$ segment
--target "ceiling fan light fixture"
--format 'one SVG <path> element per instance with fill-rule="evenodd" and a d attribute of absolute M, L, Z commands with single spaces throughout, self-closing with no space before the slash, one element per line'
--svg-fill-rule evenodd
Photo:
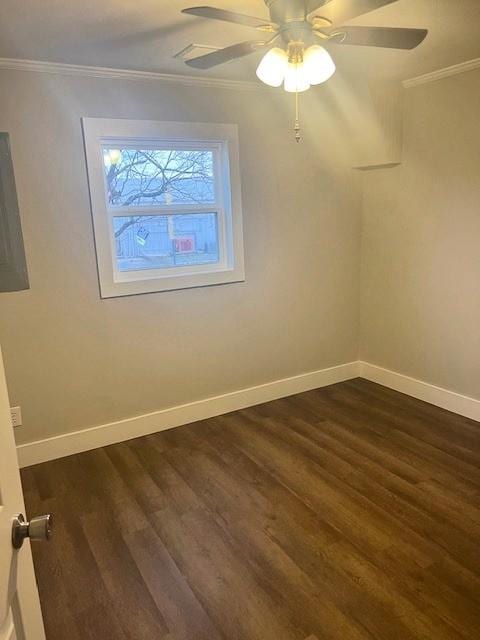
<path fill-rule="evenodd" d="M 256 70 L 256 74 L 259 79 L 266 84 L 272 87 L 279 87 L 283 82 L 287 71 L 288 63 L 288 57 L 286 52 L 282 48 L 275 47 L 268 51 L 262 59 Z"/>
<path fill-rule="evenodd" d="M 310 85 L 317 85 L 327 81 L 332 77 L 336 70 L 336 67 L 332 58 L 326 49 L 318 45 L 313 45 L 306 49 L 303 59 L 304 73 Z"/>
<path fill-rule="evenodd" d="M 247 26 L 273 35 L 263 40 L 250 40 L 229 46 L 186 60 L 187 64 L 193 68 L 205 70 L 254 53 L 260 50 L 267 51 L 256 70 L 256 74 L 260 81 L 272 87 L 284 87 L 285 91 L 295 94 L 295 141 L 300 142 L 299 94 L 330 79 L 336 71 L 335 64 L 326 48 L 312 42 L 328 43 L 327 47 L 341 45 L 376 47 L 404 50 L 410 50 L 421 44 L 429 31 L 425 29 L 390 27 L 349 26 L 348 21 L 392 3 L 398 0 L 264 0 L 270 12 L 270 21 L 211 6 L 202 6 L 183 9 L 183 13 L 205 18 Z M 333 21 L 321 15 L 313 15 L 326 5 L 333 6 Z M 285 49 L 272 46 L 280 38 Z M 107 158 L 108 162 L 114 162 L 115 158 Z"/>

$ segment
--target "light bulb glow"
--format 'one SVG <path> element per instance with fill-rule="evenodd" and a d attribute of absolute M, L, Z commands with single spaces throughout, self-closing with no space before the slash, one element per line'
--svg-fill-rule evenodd
<path fill-rule="evenodd" d="M 121 162 L 122 157 L 122 153 L 120 149 L 104 149 L 104 163 L 107 168 L 109 168 L 113 165 L 115 166 Z"/>
<path fill-rule="evenodd" d="M 304 71 L 307 81 L 312 85 L 316 85 L 324 82 L 331 78 L 336 69 L 335 65 L 329 53 L 322 47 L 318 45 L 312 45 L 304 52 Z"/>
<path fill-rule="evenodd" d="M 288 63 L 288 67 L 285 75 L 284 86 L 285 91 L 293 93 L 296 92 L 304 92 L 310 88 L 310 83 L 307 78 L 305 71 L 304 63 L 300 62 L 301 63 Z"/>
<path fill-rule="evenodd" d="M 288 57 L 286 52 L 280 48 L 273 48 L 267 52 L 265 56 L 262 59 L 256 71 L 256 74 L 259 79 L 266 84 L 273 87 L 279 87 L 284 80 L 288 64 Z"/>

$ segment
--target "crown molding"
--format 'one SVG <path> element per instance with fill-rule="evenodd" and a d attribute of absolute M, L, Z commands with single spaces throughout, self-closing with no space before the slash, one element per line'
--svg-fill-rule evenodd
<path fill-rule="evenodd" d="M 480 68 L 480 58 L 470 60 L 460 63 L 409 79 L 404 80 L 402 84 L 404 88 L 410 88 L 424 84 L 437 81 L 448 77 L 460 74 Z"/>
<path fill-rule="evenodd" d="M 0 70 L 9 70 L 75 76 L 154 82 L 163 82 L 188 86 L 207 87 L 234 90 L 241 90 L 254 91 L 262 88 L 260 83 L 246 81 L 222 79 L 209 77 L 182 75 L 146 71 L 68 64 L 33 60 L 6 58 L 0 58 Z"/>
<path fill-rule="evenodd" d="M 264 88 L 260 83 L 247 81 L 222 79 L 217 78 L 135 70 L 51 62 L 35 60 L 8 58 L 0 58 L 0 70 L 10 70 L 63 75 L 151 82 L 163 82 L 188 86 L 194 86 L 236 90 L 257 91 Z M 403 88 L 409 88 L 436 81 L 480 68 L 480 57 L 471 60 L 408 79 L 402 80 Z"/>

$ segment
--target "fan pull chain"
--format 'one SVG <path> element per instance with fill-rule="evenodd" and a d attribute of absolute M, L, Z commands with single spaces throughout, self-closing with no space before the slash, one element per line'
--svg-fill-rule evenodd
<path fill-rule="evenodd" d="M 299 143 L 301 139 L 300 131 L 299 112 L 298 88 L 297 87 L 295 94 L 295 123 L 294 127 L 295 137 L 296 142 Z"/>

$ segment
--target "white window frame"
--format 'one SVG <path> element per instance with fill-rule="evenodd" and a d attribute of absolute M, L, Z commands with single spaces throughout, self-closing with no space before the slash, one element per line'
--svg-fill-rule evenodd
<path fill-rule="evenodd" d="M 238 137 L 238 126 L 229 124 L 190 123 L 94 118 L 82 118 L 83 127 L 101 298 L 105 298 L 215 285 L 245 281 Z M 114 148 L 140 145 L 145 148 L 210 149 L 214 154 L 215 195 L 216 202 L 203 205 L 166 204 L 126 207 L 108 206 L 103 153 L 104 145 L 114 145 Z M 216 213 L 217 219 L 219 262 L 210 264 L 180 266 L 134 271 L 118 271 L 117 264 L 113 220 L 115 216 L 136 215 L 173 215 L 181 213 Z"/>

